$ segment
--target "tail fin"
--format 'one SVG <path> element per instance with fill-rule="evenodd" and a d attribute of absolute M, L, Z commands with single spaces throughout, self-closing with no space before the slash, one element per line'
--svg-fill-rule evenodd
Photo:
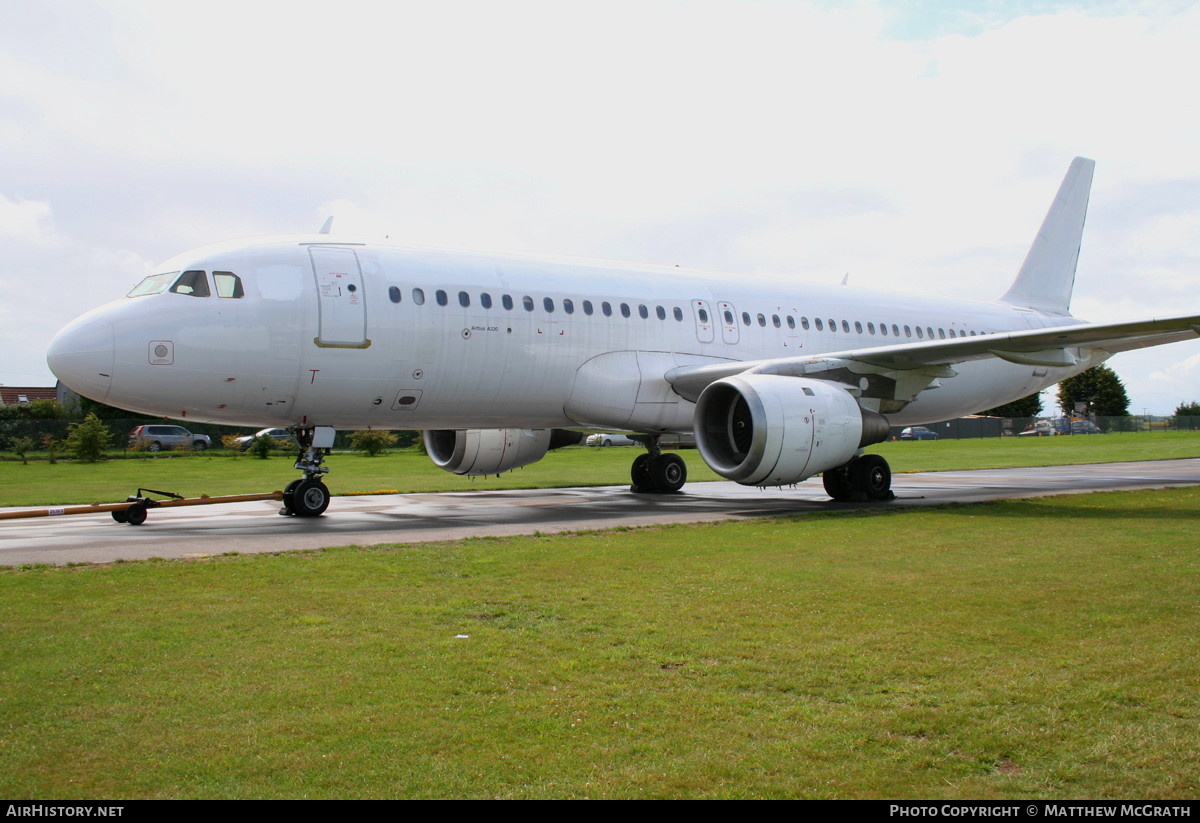
<path fill-rule="evenodd" d="M 1064 315 L 1068 314 L 1095 162 L 1078 156 L 1073 161 L 1015 280 L 1000 300 L 1015 305 Z"/>

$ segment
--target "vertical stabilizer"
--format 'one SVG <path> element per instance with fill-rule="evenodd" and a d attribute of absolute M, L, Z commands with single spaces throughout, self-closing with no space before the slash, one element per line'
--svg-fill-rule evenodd
<path fill-rule="evenodd" d="M 1064 315 L 1068 314 L 1095 162 L 1078 156 L 1073 161 L 1015 280 L 1000 300 L 1011 304 Z"/>

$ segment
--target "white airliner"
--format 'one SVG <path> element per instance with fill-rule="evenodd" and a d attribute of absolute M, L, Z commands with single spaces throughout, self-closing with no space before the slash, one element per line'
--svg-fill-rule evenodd
<path fill-rule="evenodd" d="M 890 499 L 890 468 L 878 455 L 861 455 L 863 447 L 886 439 L 889 426 L 929 423 L 979 411 L 1031 394 L 1127 350 L 1194 338 L 1200 333 L 1200 315 L 1090 325 L 1070 317 L 1069 308 L 1094 163 L 1079 157 L 1073 163 L 1012 286 L 996 301 L 975 301 L 740 278 L 669 267 L 422 249 L 326 234 L 262 238 L 209 246 L 172 258 L 120 299 L 83 315 L 58 333 L 48 350 L 49 365 L 62 382 L 86 397 L 133 411 L 192 421 L 291 428 L 300 440 L 299 478 L 285 489 L 285 513 L 318 516 L 330 503 L 322 465 L 336 429 L 422 429 L 430 456 L 439 467 L 458 474 L 491 475 L 538 461 L 548 450 L 579 441 L 588 428 L 636 432 L 648 449 L 631 466 L 635 491 L 676 492 L 686 480 L 684 461 L 657 448 L 662 432 L 693 432 L 703 459 L 721 476 L 749 485 L 781 487 L 823 473 L 825 488 L 834 499 Z"/>

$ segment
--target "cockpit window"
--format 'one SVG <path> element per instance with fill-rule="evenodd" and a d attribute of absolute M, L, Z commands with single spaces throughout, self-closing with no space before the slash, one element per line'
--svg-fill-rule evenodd
<path fill-rule="evenodd" d="M 209 297 L 210 293 L 206 273 L 200 270 L 195 270 L 184 272 L 170 288 L 171 292 L 198 297 Z"/>
<path fill-rule="evenodd" d="M 166 291 L 170 284 L 175 280 L 179 273 L 177 271 L 151 275 L 145 278 L 126 295 L 130 297 L 136 297 L 161 293 Z"/>
<path fill-rule="evenodd" d="M 244 298 L 244 289 L 240 277 L 230 271 L 213 271 L 213 279 L 218 298 Z M 397 289 L 397 297 L 396 302 L 398 302 L 399 293 Z"/>

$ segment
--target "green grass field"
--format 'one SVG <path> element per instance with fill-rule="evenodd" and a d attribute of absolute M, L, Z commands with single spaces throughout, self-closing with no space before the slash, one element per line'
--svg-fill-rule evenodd
<path fill-rule="evenodd" d="M 292 458 L 281 454 L 265 461 L 243 456 L 235 460 L 227 453 L 204 453 L 192 456 L 166 454 L 160 457 L 111 460 L 96 464 L 36 460 L 25 466 L 14 460 L 0 461 L 0 506 L 28 506 L 120 501 L 140 487 L 177 492 L 187 496 L 253 493 L 280 489 L 300 474 L 292 469 Z M 398 452 L 375 458 L 354 454 L 334 454 L 326 463 L 333 468 L 327 481 L 334 494 L 351 494 L 384 490 L 404 492 L 450 491 L 472 489 L 539 488 L 585 485 L 616 485 L 629 483 L 629 465 L 640 449 L 572 447 L 549 453 L 543 461 L 498 477 L 466 478 L 440 471 L 422 454 Z M 886 456 L 895 472 L 988 468 L 1200 457 L 1200 432 L 1159 432 L 1068 437 L 885 442 L 867 450 Z M 704 464 L 696 450 L 683 450 L 691 482 L 721 479 Z"/>
<path fill-rule="evenodd" d="M 298 553 L 0 571 L 0 796 L 16 798 L 359 797 L 695 797 L 1192 798 L 1200 789 L 1197 767 L 1200 733 L 1200 559 L 1196 545 L 1200 488 L 1060 497 L 933 509 L 830 514 L 734 523 Z"/>

